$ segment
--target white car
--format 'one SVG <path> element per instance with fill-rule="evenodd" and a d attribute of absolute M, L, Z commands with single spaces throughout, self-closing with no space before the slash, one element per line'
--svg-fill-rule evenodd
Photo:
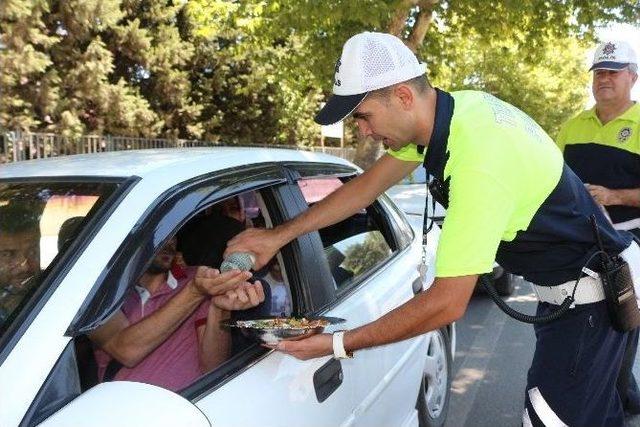
<path fill-rule="evenodd" d="M 117 152 L 21 162 L 0 167 L 0 208 L 16 205 L 29 207 L 24 217 L 10 219 L 18 229 L 22 221 L 37 218 L 39 234 L 30 241 L 32 266 L 15 262 L 16 240 L 0 228 L 0 261 L 7 263 L 0 271 L 0 426 L 296 426 L 436 426 L 444 424 L 448 407 L 455 338 L 454 325 L 406 341 L 356 352 L 354 359 L 336 360 L 329 356 L 304 362 L 251 342 L 235 351 L 224 364 L 200 377 L 184 389 L 173 392 L 153 385 L 123 381 L 98 382 L 92 343 L 85 336 L 103 324 L 116 311 L 160 248 L 195 216 L 207 215 L 232 199 L 241 200 L 242 211 L 234 213 L 245 223 L 270 227 L 296 215 L 361 171 L 350 162 L 330 156 L 292 150 L 244 148 L 214 148 Z M 421 235 L 414 232 L 401 211 L 384 195 L 367 208 L 337 225 L 304 235 L 285 246 L 276 258 L 283 277 L 279 314 L 302 316 L 319 314 L 346 319 L 346 323 L 328 329 L 349 329 L 373 321 L 411 298 L 433 283 L 433 268 L 429 268 L 426 282 L 420 281 L 417 268 L 421 255 Z M 429 263 L 433 263 L 439 230 L 435 226 L 429 240 Z"/>
<path fill-rule="evenodd" d="M 418 233 L 422 233 L 425 210 L 425 204 L 427 200 L 427 179 L 425 170 L 421 164 L 410 174 L 396 185 L 390 188 L 387 193 L 400 209 L 406 214 L 409 221 Z M 496 289 L 499 295 L 504 296 L 509 296 L 515 291 L 515 284 L 514 275 L 506 271 L 498 264 L 494 263 L 493 272 L 485 275 L 489 281 Z M 434 203 L 430 193 L 427 207 L 428 223 L 432 220 L 439 226 L 442 226 L 446 213 L 446 209 L 438 203 Z"/>

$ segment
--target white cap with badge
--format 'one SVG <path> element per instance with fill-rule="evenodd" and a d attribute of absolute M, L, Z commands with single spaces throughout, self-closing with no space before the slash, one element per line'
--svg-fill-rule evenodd
<path fill-rule="evenodd" d="M 364 99 L 368 92 L 398 84 L 426 73 L 426 63 L 420 63 L 413 52 L 397 37 L 390 34 L 373 32 L 363 32 L 352 37 L 344 44 L 341 56 L 335 66 L 335 77 L 332 97 L 315 117 L 315 121 L 322 125 L 329 125 L 340 121 L 353 112 Z"/>
<path fill-rule="evenodd" d="M 637 58 L 634 50 L 629 43 L 622 41 L 608 41 L 600 44 L 595 51 L 593 62 L 589 71 L 602 69 L 607 70 L 621 70 L 631 65 L 634 72 L 637 68 Z"/>

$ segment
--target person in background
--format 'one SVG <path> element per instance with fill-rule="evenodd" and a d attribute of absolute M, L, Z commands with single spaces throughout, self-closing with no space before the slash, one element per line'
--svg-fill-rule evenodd
<path fill-rule="evenodd" d="M 267 284 L 270 289 L 270 310 L 269 315 L 273 316 L 286 317 L 291 314 L 292 309 L 287 287 L 285 283 L 280 264 L 276 258 L 273 258 L 270 263 L 258 272 L 256 274 L 260 279 L 263 284 Z"/>
<path fill-rule="evenodd" d="M 605 41 L 598 46 L 590 69 L 593 73 L 592 92 L 596 105 L 564 123 L 557 138 L 557 144 L 562 151 L 566 162 L 584 183 L 594 200 L 602 206 L 616 229 L 629 231 L 640 239 L 640 105 L 631 99 L 631 91 L 638 77 L 636 53 L 630 45 L 623 41 Z M 639 330 L 635 330 L 628 340 L 617 386 L 625 411 L 629 414 L 640 414 L 640 392 L 632 370 L 637 351 Z"/>

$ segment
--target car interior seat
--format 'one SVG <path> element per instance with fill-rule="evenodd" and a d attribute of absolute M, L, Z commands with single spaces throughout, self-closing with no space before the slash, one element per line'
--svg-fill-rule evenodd
<path fill-rule="evenodd" d="M 324 249 L 331 273 L 334 279 L 336 288 L 338 288 L 342 285 L 350 280 L 353 276 L 353 272 L 352 272 L 340 266 L 345 259 L 345 255 L 340 251 L 333 246 L 329 246 Z"/>
<path fill-rule="evenodd" d="M 57 242 L 58 252 L 60 253 L 67 249 L 76 238 L 80 230 L 78 227 L 85 217 L 83 216 L 75 216 L 67 219 L 63 222 L 58 232 L 58 237 Z"/>

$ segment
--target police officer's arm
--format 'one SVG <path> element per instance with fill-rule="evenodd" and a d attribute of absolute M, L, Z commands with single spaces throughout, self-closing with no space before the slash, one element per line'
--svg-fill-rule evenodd
<path fill-rule="evenodd" d="M 640 207 L 640 188 L 624 189 L 610 189 L 602 186 L 590 184 L 585 184 L 586 188 L 597 203 L 605 206 L 618 205 L 636 207 Z"/>
<path fill-rule="evenodd" d="M 509 225 L 516 203 L 517 195 L 511 194 L 495 174 L 472 170 L 455 176 L 451 181 L 450 202 L 440 239 L 436 259 L 436 279 L 434 285 L 427 291 L 420 294 L 376 321 L 346 332 L 344 336 L 345 350 L 352 351 L 402 340 L 439 328 L 458 319 L 464 314 L 479 274 L 491 271 L 498 246 Z M 331 354 L 332 350 L 331 335 L 321 334 L 304 340 L 278 343 L 277 349 L 302 359 L 306 359 Z M 500 164 L 487 166 L 494 169 L 500 168 Z"/>
<path fill-rule="evenodd" d="M 478 278 L 478 274 L 458 277 L 437 278 L 432 286 L 426 291 L 418 295 L 374 322 L 350 331 L 345 335 L 344 343 L 346 350 L 355 350 L 389 343 L 409 338 L 444 327 L 461 318 L 464 314 Z"/>
<path fill-rule="evenodd" d="M 391 343 L 410 338 L 445 326 L 460 318 L 464 314 L 477 280 L 477 275 L 446 278 L 437 278 L 432 286 L 427 290 L 373 322 L 348 331 L 344 334 L 344 346 L 347 351 L 352 351 Z M 299 341 L 281 341 L 275 348 L 294 357 L 305 360 L 326 355 L 332 354 L 332 337 L 328 334 L 321 334 Z"/>
<path fill-rule="evenodd" d="M 322 228 L 340 221 L 369 205 L 383 192 L 388 188 L 410 173 L 420 163 L 409 161 L 404 161 L 385 154 L 369 169 L 361 175 L 351 180 L 322 200 L 295 218 L 273 229 L 264 229 L 252 228 L 245 231 L 236 236 L 228 242 L 225 256 L 234 252 L 253 252 L 256 256 L 256 269 L 266 265 L 282 246 L 301 235 Z"/>

